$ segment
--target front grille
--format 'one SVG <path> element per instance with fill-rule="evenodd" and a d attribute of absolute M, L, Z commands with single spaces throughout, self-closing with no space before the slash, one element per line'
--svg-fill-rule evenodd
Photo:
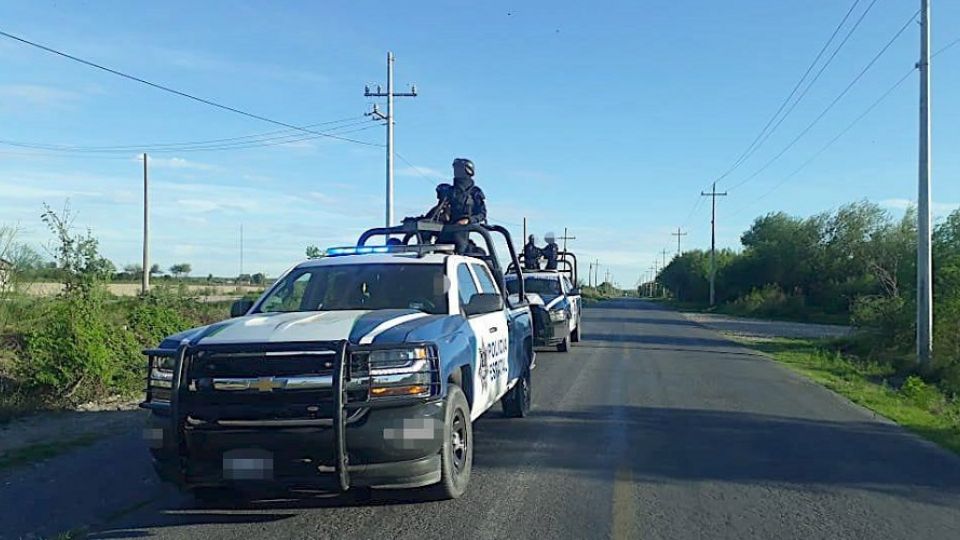
<path fill-rule="evenodd" d="M 321 351 L 317 353 L 285 353 L 281 355 L 262 352 L 250 353 L 212 353 L 198 352 L 191 361 L 191 379 L 210 378 L 277 377 L 302 376 L 332 376 L 336 359 L 336 351 Z"/>
<path fill-rule="evenodd" d="M 185 415 L 196 420 L 211 422 L 227 420 L 284 420 L 333 418 L 335 409 L 332 381 L 338 356 L 337 343 L 321 343 L 299 344 L 280 343 L 276 344 L 202 346 L 190 352 L 186 360 L 186 374 L 183 381 L 186 391 L 181 396 L 180 407 Z"/>

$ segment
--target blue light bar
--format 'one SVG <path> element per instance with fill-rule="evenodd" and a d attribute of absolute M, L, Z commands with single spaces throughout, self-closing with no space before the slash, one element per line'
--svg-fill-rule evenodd
<path fill-rule="evenodd" d="M 329 248 L 324 251 L 324 256 L 328 257 L 372 254 L 400 254 L 402 253 L 424 255 L 430 253 L 453 253 L 455 246 L 446 244 L 432 244 L 430 245 L 401 245 L 379 246 L 359 246 L 339 247 Z"/>
<path fill-rule="evenodd" d="M 351 247 L 344 247 L 330 248 L 325 251 L 325 256 L 336 256 L 355 255 L 379 253 L 389 253 L 390 251 L 389 247 L 385 246 L 355 246 Z"/>

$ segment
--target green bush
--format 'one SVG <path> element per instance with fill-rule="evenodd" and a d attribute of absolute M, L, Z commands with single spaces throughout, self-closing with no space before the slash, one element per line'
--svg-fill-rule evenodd
<path fill-rule="evenodd" d="M 189 316 L 190 303 L 196 302 L 168 289 L 158 288 L 151 291 L 146 295 L 133 301 L 128 318 L 130 331 L 132 331 L 137 341 L 145 346 L 155 346 L 165 337 L 197 325 Z"/>
<path fill-rule="evenodd" d="M 858 328 L 872 336 L 875 350 L 888 349 L 895 351 L 901 351 L 912 346 L 915 329 L 915 309 L 912 304 L 899 297 L 873 296 L 863 296 L 855 299 L 851 313 L 851 323 Z"/>
<path fill-rule="evenodd" d="M 900 389 L 900 393 L 905 397 L 921 407 L 927 409 L 934 409 L 943 404 L 943 396 L 937 391 L 936 387 L 927 384 L 919 377 L 915 375 L 910 375 L 904 382 Z"/>
<path fill-rule="evenodd" d="M 731 303 L 734 312 L 754 316 L 764 317 L 802 319 L 806 314 L 806 307 L 804 298 L 799 295 L 789 295 L 783 292 L 779 285 L 769 284 L 762 288 L 753 290 Z"/>
<path fill-rule="evenodd" d="M 137 341 L 132 334 L 112 321 L 106 312 L 104 292 L 94 289 L 83 293 L 69 293 L 46 306 L 31 329 L 24 333 L 24 354 L 16 364 L 16 377 L 25 388 L 52 401 L 67 403 L 74 403 L 94 399 L 115 393 L 125 393 L 139 388 L 142 375 L 142 359 Z"/>

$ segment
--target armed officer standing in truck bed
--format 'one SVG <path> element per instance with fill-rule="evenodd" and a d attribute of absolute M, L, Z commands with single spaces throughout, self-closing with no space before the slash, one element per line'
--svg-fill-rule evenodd
<path fill-rule="evenodd" d="M 553 233 L 548 233 L 545 237 L 547 244 L 542 250 L 542 255 L 546 260 L 546 270 L 556 270 L 558 265 L 559 246 L 556 243 L 556 239 Z"/>
<path fill-rule="evenodd" d="M 475 168 L 473 162 L 468 159 L 458 158 L 453 161 L 454 180 L 452 184 L 444 183 L 437 186 L 438 207 L 445 207 L 446 213 L 442 222 L 451 225 L 465 225 L 486 222 L 487 215 L 484 192 L 474 183 Z M 468 249 L 468 233 L 463 231 L 453 232 L 444 231 L 439 235 L 438 243 L 453 243 L 456 247 L 456 252 L 460 254 L 466 253 Z"/>
<path fill-rule="evenodd" d="M 531 234 L 528 238 L 528 242 L 523 246 L 524 268 L 526 270 L 540 270 L 540 265 L 539 260 L 542 255 L 542 250 L 536 246 L 535 240 L 535 236 Z"/>

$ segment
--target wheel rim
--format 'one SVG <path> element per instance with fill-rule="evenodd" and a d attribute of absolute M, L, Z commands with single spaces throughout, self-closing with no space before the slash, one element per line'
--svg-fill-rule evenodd
<path fill-rule="evenodd" d="M 468 452 L 468 448 L 469 442 L 467 432 L 466 423 L 461 410 L 457 410 L 455 415 L 451 431 L 451 445 L 453 460 L 453 465 L 454 473 L 458 475 L 465 468 Z"/>

